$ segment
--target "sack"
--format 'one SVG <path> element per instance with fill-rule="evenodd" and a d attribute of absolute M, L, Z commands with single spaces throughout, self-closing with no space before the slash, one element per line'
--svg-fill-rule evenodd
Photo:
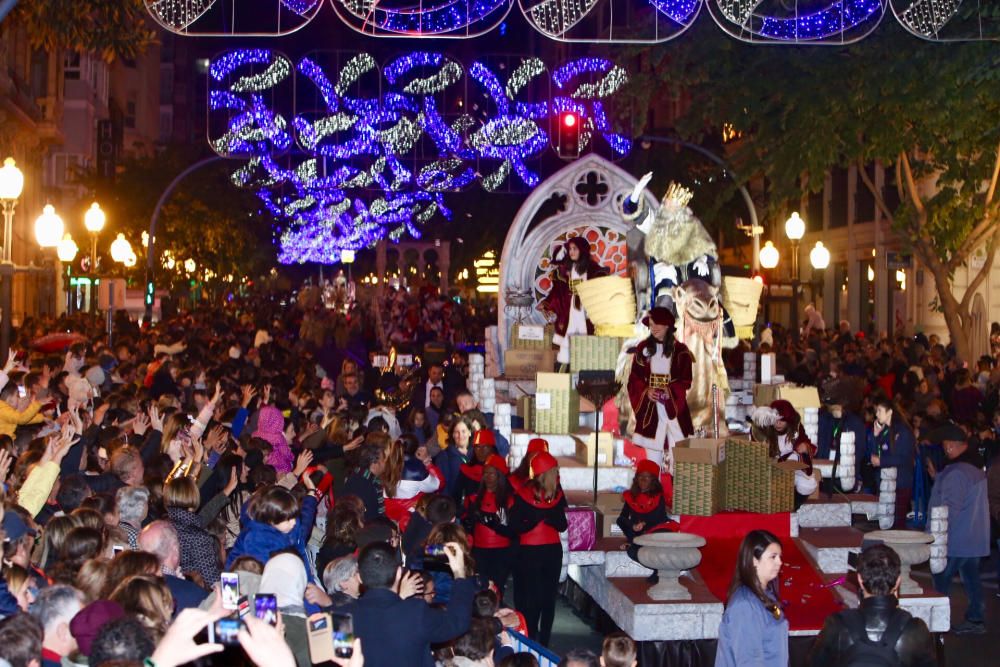
<path fill-rule="evenodd" d="M 854 642 L 841 662 L 842 667 L 897 667 L 902 664 L 895 650 L 895 646 L 911 616 L 901 609 L 896 609 L 879 641 L 875 642 L 870 640 L 866 631 L 864 616 L 860 611 L 854 610 L 847 612 L 843 615 L 844 622 Z"/>

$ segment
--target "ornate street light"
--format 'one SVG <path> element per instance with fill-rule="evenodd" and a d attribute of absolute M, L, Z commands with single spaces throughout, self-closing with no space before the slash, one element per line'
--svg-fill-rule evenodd
<path fill-rule="evenodd" d="M 54 248 L 58 246 L 62 240 L 65 229 L 64 223 L 60 216 L 56 213 L 54 208 L 51 204 L 44 206 L 42 214 L 35 220 L 35 234 L 38 245 L 43 248 Z"/>
<path fill-rule="evenodd" d="M 57 249 L 57 255 L 60 261 L 65 263 L 69 263 L 73 262 L 79 250 L 78 246 L 69 233 L 66 233 L 56 247 Z"/>
<path fill-rule="evenodd" d="M 824 245 L 821 241 L 817 241 L 815 246 L 810 253 L 810 262 L 814 269 L 821 270 L 826 269 L 829 265 L 831 257 L 829 250 Z"/>
<path fill-rule="evenodd" d="M 130 255 L 134 255 L 130 243 L 125 237 L 123 233 L 119 233 L 116 239 L 112 243 L 110 247 L 111 257 L 115 262 L 125 264 Z"/>
<path fill-rule="evenodd" d="M 23 173 L 17 168 L 14 159 L 9 157 L 4 160 L 4 164 L 0 171 L 0 202 L 2 206 L 4 222 L 3 235 L 3 253 L 2 258 L 3 262 L 11 262 L 12 255 L 11 248 L 13 238 L 12 229 L 14 209 L 23 189 L 24 183 Z"/>
<path fill-rule="evenodd" d="M 759 257 L 761 266 L 766 269 L 770 270 L 775 268 L 779 261 L 779 252 L 778 250 L 771 241 L 766 241 L 764 248 L 760 249 Z"/>

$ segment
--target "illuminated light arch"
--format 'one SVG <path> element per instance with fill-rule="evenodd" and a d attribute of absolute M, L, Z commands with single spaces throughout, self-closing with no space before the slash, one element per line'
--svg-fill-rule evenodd
<path fill-rule="evenodd" d="M 467 38 L 482 35 L 494 29 L 510 12 L 514 0 L 419 0 L 415 3 L 409 0 L 329 0 L 341 21 L 354 30 L 365 35 L 388 37 L 416 37 Z"/>
<path fill-rule="evenodd" d="M 317 16 L 323 5 L 323 0 L 144 0 L 147 11 L 156 23 L 169 32 L 181 35 L 212 37 L 273 37 L 291 34 L 303 28 Z"/>
<path fill-rule="evenodd" d="M 786 9 L 775 0 L 708 0 L 710 14 L 719 27 L 731 36 L 744 42 L 828 45 L 840 45 L 857 41 L 867 36 L 880 24 L 887 10 L 888 0 L 829 0 L 826 4 L 794 2 L 793 9 Z"/>

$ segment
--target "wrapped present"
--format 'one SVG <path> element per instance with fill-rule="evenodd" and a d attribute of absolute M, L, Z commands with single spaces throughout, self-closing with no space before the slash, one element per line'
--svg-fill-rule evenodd
<path fill-rule="evenodd" d="M 572 384 L 572 376 L 564 373 L 538 373 L 537 377 L 534 410 L 534 431 L 541 434 L 571 434 L 579 431 L 579 397 Z"/>
<path fill-rule="evenodd" d="M 556 358 L 556 352 L 551 349 L 510 349 L 506 350 L 504 376 L 509 379 L 534 379 L 538 372 L 549 372 L 554 369 Z"/>
<path fill-rule="evenodd" d="M 552 342 L 554 331 L 554 326 L 549 324 L 543 325 L 513 324 L 511 327 L 508 349 L 543 349 L 547 350 L 552 348 Z"/>
<path fill-rule="evenodd" d="M 599 517 L 601 532 L 601 536 L 605 538 L 610 537 L 625 537 L 621 529 L 616 523 L 622 511 L 622 505 L 617 508 L 608 508 L 599 510 Z"/>
<path fill-rule="evenodd" d="M 723 468 L 725 509 L 764 513 L 789 512 L 794 511 L 794 479 L 795 471 L 806 468 L 804 464 L 796 461 L 774 462 L 768 455 L 768 443 L 732 438 L 726 442 L 726 462 Z"/>
<path fill-rule="evenodd" d="M 570 367 L 573 372 L 585 370 L 615 370 L 623 342 L 623 338 L 596 336 L 572 336 L 570 340 Z"/>
<path fill-rule="evenodd" d="M 597 537 L 597 512 L 589 507 L 571 507 L 566 510 L 569 551 L 589 551 L 595 546 Z"/>
<path fill-rule="evenodd" d="M 710 516 L 724 509 L 723 480 L 723 466 L 705 462 L 689 462 L 676 460 L 677 449 L 675 449 L 674 477 L 673 482 L 673 513 L 700 516 Z"/>
<path fill-rule="evenodd" d="M 712 465 L 718 465 L 724 462 L 726 458 L 726 438 L 690 438 L 677 442 L 672 451 L 674 462 L 706 463 Z"/>

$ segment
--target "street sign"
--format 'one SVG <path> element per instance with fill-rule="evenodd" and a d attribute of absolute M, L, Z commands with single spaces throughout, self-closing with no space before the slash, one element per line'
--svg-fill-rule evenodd
<path fill-rule="evenodd" d="M 886 253 L 887 259 L 887 268 L 891 270 L 896 270 L 909 269 L 913 267 L 913 261 L 912 254 L 891 251 Z"/>

